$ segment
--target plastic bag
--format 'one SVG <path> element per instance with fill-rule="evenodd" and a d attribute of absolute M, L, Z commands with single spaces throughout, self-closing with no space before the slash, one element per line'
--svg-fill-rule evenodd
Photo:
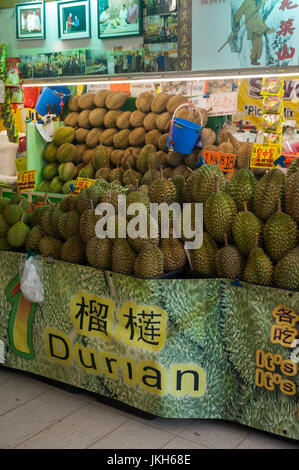
<path fill-rule="evenodd" d="M 265 77 L 262 79 L 261 94 L 264 95 L 275 95 L 279 97 L 283 97 L 284 93 L 284 79 L 279 77 Z"/>
<path fill-rule="evenodd" d="M 44 291 L 41 278 L 41 258 L 36 256 L 29 256 L 25 261 L 23 266 L 23 262 L 21 262 L 20 271 L 20 287 L 23 294 L 28 300 L 34 303 L 42 302 L 44 298 Z"/>

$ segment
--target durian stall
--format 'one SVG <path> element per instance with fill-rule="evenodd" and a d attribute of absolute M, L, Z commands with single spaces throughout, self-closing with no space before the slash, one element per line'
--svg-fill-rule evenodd
<path fill-rule="evenodd" d="M 149 414 L 169 418 L 193 418 L 228 420 L 299 441 L 299 412 L 298 335 L 299 313 L 299 160 L 296 149 L 297 133 L 287 134 L 289 126 L 283 127 L 283 95 L 287 78 L 282 75 L 258 77 L 263 109 L 254 126 L 241 119 L 236 99 L 244 79 L 219 79 L 221 91 L 214 103 L 206 88 L 218 82 L 183 74 L 162 79 L 87 81 L 82 84 L 74 80 L 54 82 L 64 87 L 63 92 L 55 90 L 51 81 L 39 88 L 34 104 L 25 110 L 26 150 L 15 155 L 16 181 L 10 185 L 7 179 L 1 183 L 0 210 L 0 361 L 2 366 L 27 372 L 93 393 L 101 397 Z M 158 237 L 146 232 L 136 238 L 120 233 L 132 223 L 134 216 L 130 209 L 136 203 L 145 206 L 147 220 L 151 218 L 151 204 L 190 205 L 193 233 L 182 230 L 178 239 L 172 225 L 168 237 L 162 236 L 162 215 L 158 221 Z M 104 238 L 98 237 L 97 226 L 104 216 L 96 210 L 102 204 L 112 204 L 116 214 L 114 234 Z M 11 144 L 20 141 L 15 125 L 16 109 L 10 118 L 7 103 L 2 106 L 5 131 Z M 196 209 L 199 204 L 203 210 L 202 244 L 197 248 L 185 249 L 196 237 Z M 189 152 L 190 138 L 184 136 L 178 148 L 174 132 L 185 125 L 197 133 Z M 52 110 L 49 95 L 44 115 L 40 113 L 44 89 L 59 99 L 60 109 Z M 23 91 L 34 93 L 37 83 L 27 83 Z M 119 212 L 119 201 L 125 195 L 125 216 Z M 226 111 L 221 110 L 231 99 L 234 104 Z M 19 160 L 27 164 L 17 171 Z M 49 123 L 43 116 L 52 116 Z"/>

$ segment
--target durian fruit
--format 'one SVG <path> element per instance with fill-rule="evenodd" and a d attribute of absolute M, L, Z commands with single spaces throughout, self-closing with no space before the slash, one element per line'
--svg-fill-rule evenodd
<path fill-rule="evenodd" d="M 84 152 L 88 149 L 87 145 L 84 143 L 80 144 L 76 144 L 76 153 L 75 157 L 73 161 L 74 164 L 77 164 L 82 163 L 83 159 Z"/>
<path fill-rule="evenodd" d="M 100 168 L 109 167 L 109 153 L 106 147 L 102 145 L 100 145 L 96 147 L 96 148 L 92 158 L 92 164 L 95 170 L 97 170 Z"/>
<path fill-rule="evenodd" d="M 203 241 L 201 247 L 196 249 L 190 250 L 190 262 L 191 270 L 202 275 L 209 276 L 214 275 L 216 270 L 215 263 L 215 258 L 217 250 L 217 244 L 210 236 L 207 232 L 203 232 Z"/>
<path fill-rule="evenodd" d="M 206 201 L 204 207 L 204 223 L 207 231 L 215 241 L 222 242 L 226 233 L 230 237 L 232 224 L 237 212 L 236 204 L 229 195 L 219 189 L 219 179 L 217 175 L 216 180 L 216 192 L 210 195 Z"/>
<path fill-rule="evenodd" d="M 72 210 L 68 212 L 63 212 L 60 216 L 58 220 L 58 228 L 60 236 L 63 240 L 67 240 L 70 237 L 78 234 L 79 233 L 80 225 L 80 217 L 77 211 L 73 210 Z"/>
<path fill-rule="evenodd" d="M 129 137 L 129 142 L 132 147 L 141 147 L 143 146 L 145 142 L 146 132 L 144 128 L 142 127 L 138 127 L 140 128 L 135 128 L 130 132 Z"/>
<path fill-rule="evenodd" d="M 225 189 L 226 183 L 225 177 L 219 167 L 216 165 L 205 164 L 195 171 L 193 181 L 192 196 L 194 201 L 200 203 L 205 203 L 210 195 L 215 191 L 217 176 L 219 180 L 219 190 L 222 191 Z M 221 239 L 223 241 L 223 235 Z"/>
<path fill-rule="evenodd" d="M 46 146 L 43 157 L 48 163 L 52 163 L 56 161 L 56 158 L 58 146 L 57 146 L 52 142 L 51 142 Z"/>
<path fill-rule="evenodd" d="M 152 112 L 146 114 L 143 121 L 143 126 L 147 132 L 157 128 L 156 121 L 158 114 L 156 114 Z"/>
<path fill-rule="evenodd" d="M 124 170 L 122 167 L 117 167 L 113 169 L 112 169 L 110 173 L 109 172 L 108 180 L 109 182 L 120 181 L 121 181 L 123 176 Z"/>
<path fill-rule="evenodd" d="M 118 110 L 108 110 L 104 117 L 104 125 L 106 129 L 115 128 L 117 127 L 116 122 L 117 118 L 122 115 L 122 111 Z"/>
<path fill-rule="evenodd" d="M 76 184 L 76 180 L 70 180 L 65 183 L 64 184 L 62 188 L 62 193 L 64 194 L 68 194 L 71 190 L 71 186 L 75 186 Z"/>
<path fill-rule="evenodd" d="M 13 194 L 9 200 L 8 205 L 14 204 L 21 205 L 22 208 L 26 211 L 28 211 L 30 206 L 30 205 L 27 199 L 21 194 L 19 190 L 18 189 L 17 193 Z"/>
<path fill-rule="evenodd" d="M 145 113 L 149 113 L 151 110 L 151 104 L 154 97 L 154 96 L 152 93 L 148 92 L 143 92 L 141 93 L 140 93 L 136 100 L 136 108 L 141 111 Z"/>
<path fill-rule="evenodd" d="M 121 166 L 124 170 L 131 169 L 136 169 L 137 160 L 137 156 L 134 151 L 134 147 L 128 147 L 124 152 L 123 156 L 121 160 Z"/>
<path fill-rule="evenodd" d="M 99 145 L 101 133 L 103 132 L 102 130 L 97 128 L 92 128 L 88 133 L 86 137 L 86 145 L 90 148 L 95 148 Z"/>
<path fill-rule="evenodd" d="M 194 172 L 192 175 L 187 178 L 186 178 L 185 182 L 184 191 L 183 202 L 188 203 L 194 202 L 193 195 Z"/>
<path fill-rule="evenodd" d="M 155 180 L 160 178 L 160 173 L 158 170 L 152 169 L 148 169 L 142 177 L 140 183 L 141 186 L 140 185 L 139 189 L 141 190 L 141 187 L 145 185 L 147 188 L 147 192 L 148 190 L 148 186 Z"/>
<path fill-rule="evenodd" d="M 93 203 L 91 198 L 90 203 L 90 207 L 84 210 L 80 216 L 79 229 L 79 233 L 81 238 L 83 242 L 87 245 L 90 240 L 95 237 L 95 232 L 96 224 L 100 217 L 95 214 L 95 211 Z"/>
<path fill-rule="evenodd" d="M 170 133 L 164 133 L 166 134 L 162 134 L 158 141 L 158 143 L 159 149 L 163 151 L 164 152 L 168 153 L 169 149 L 167 145 L 166 145 L 168 140 L 169 134 Z"/>
<path fill-rule="evenodd" d="M 204 147 L 208 145 L 214 145 L 216 141 L 216 134 L 214 130 L 209 128 L 203 128 L 200 135 L 200 139 Z"/>
<path fill-rule="evenodd" d="M 103 179 L 107 181 L 109 181 L 109 178 L 111 174 L 112 170 L 111 169 L 107 167 L 103 167 L 103 168 L 98 169 L 95 174 L 95 179 Z"/>
<path fill-rule="evenodd" d="M 171 179 L 171 180 L 174 185 L 176 189 L 176 201 L 181 204 L 183 204 L 184 200 L 184 196 L 185 180 L 184 176 L 183 176 L 179 174 L 174 175 L 174 173 Z"/>
<path fill-rule="evenodd" d="M 59 203 L 59 209 L 63 212 L 68 212 L 72 210 L 76 210 L 77 208 L 77 197 L 73 196 L 67 196 L 69 197 L 64 197 Z"/>
<path fill-rule="evenodd" d="M 58 206 L 57 208 L 55 204 L 50 204 L 47 209 L 43 212 L 41 219 L 41 227 L 46 236 L 51 236 L 56 238 L 60 238 L 58 223 L 59 218 L 61 214 L 59 207 Z"/>
<path fill-rule="evenodd" d="M 63 243 L 61 250 L 61 259 L 64 261 L 74 263 L 79 263 L 79 264 L 83 262 L 85 258 L 85 246 L 81 239 L 79 235 L 74 235 L 70 237 Z"/>
<path fill-rule="evenodd" d="M 256 179 L 253 174 L 250 170 L 241 169 L 236 172 L 226 187 L 225 191 L 232 197 L 236 204 L 239 211 L 244 209 L 243 202 L 245 201 L 249 210 L 251 210 L 252 206 L 252 201 L 255 187 L 257 183 Z"/>
<path fill-rule="evenodd" d="M 127 234 L 127 240 L 131 247 L 136 253 L 140 253 L 141 251 L 146 245 L 150 244 L 159 245 L 159 228 L 157 223 L 155 219 L 151 217 L 149 213 L 148 214 L 147 223 L 147 227 L 137 227 L 144 232 L 139 232 L 140 236 L 133 238 L 130 237 L 130 233 Z M 146 236 L 144 237 L 142 236 L 146 230 Z M 151 229 L 154 231 L 151 233 Z"/>
<path fill-rule="evenodd" d="M 291 176 L 298 171 L 299 171 L 299 158 L 295 158 L 288 168 L 286 174 L 286 180 Z"/>
<path fill-rule="evenodd" d="M 255 239 L 254 248 L 250 252 L 244 269 L 243 276 L 243 281 L 247 282 L 267 286 L 271 286 L 273 278 L 273 265 L 271 259 L 269 258 L 261 247 L 258 247 L 258 232 Z"/>
<path fill-rule="evenodd" d="M 122 91 L 113 91 L 108 94 L 106 98 L 105 103 L 106 108 L 114 110 L 117 110 L 121 108 L 127 100 L 128 98 L 128 94 Z"/>
<path fill-rule="evenodd" d="M 10 227 L 10 226 L 4 217 L 2 213 L 0 216 L 0 237 L 1 239 L 5 238 Z"/>
<path fill-rule="evenodd" d="M 112 242 L 109 238 L 100 239 L 94 236 L 88 240 L 86 248 L 86 257 L 88 262 L 90 266 L 100 269 L 105 270 L 110 270 L 112 261 Z"/>
<path fill-rule="evenodd" d="M 84 128 L 78 128 L 76 131 L 75 136 L 77 144 L 78 143 L 85 143 L 87 135 L 88 135 L 89 130 Z"/>
<path fill-rule="evenodd" d="M 260 218 L 265 221 L 276 211 L 277 205 L 277 200 L 283 198 L 283 193 L 285 180 L 285 176 L 283 172 L 278 169 L 274 169 L 267 172 L 257 183 L 254 190 L 253 199 L 253 212 Z"/>
<path fill-rule="evenodd" d="M 283 257 L 277 262 L 274 272 L 274 280 L 275 286 L 279 288 L 299 290 L 299 246 L 290 251 Z"/>
<path fill-rule="evenodd" d="M 197 109 L 193 108 L 189 111 L 188 116 L 188 120 L 203 126 L 204 127 L 205 127 L 208 121 L 208 113 L 205 109 L 201 108 Z"/>
<path fill-rule="evenodd" d="M 159 150 L 155 149 L 157 150 L 156 156 L 156 160 L 158 168 L 162 168 L 161 167 L 165 168 L 168 166 L 167 161 L 168 154 L 167 153 L 162 151 L 163 150 Z"/>
<path fill-rule="evenodd" d="M 74 179 L 77 173 L 76 166 L 71 162 L 67 162 L 69 163 L 61 163 L 63 164 L 59 165 L 58 170 L 59 178 L 63 181 L 61 182 L 66 182 L 70 180 Z"/>
<path fill-rule="evenodd" d="M 33 209 L 32 214 L 32 226 L 39 225 L 41 225 L 41 221 L 44 211 L 48 210 L 48 204 L 44 204 L 42 205 L 37 207 Z"/>
<path fill-rule="evenodd" d="M 125 186 L 132 184 L 135 186 L 139 183 L 141 178 L 141 174 L 133 169 L 132 169 L 128 168 L 130 169 L 125 170 L 122 177 L 122 184 Z"/>
<path fill-rule="evenodd" d="M 90 111 L 89 116 L 88 116 L 91 127 L 95 128 L 99 128 L 103 126 L 104 122 L 104 117 L 107 112 L 107 109 L 105 108 L 98 108 L 98 107 Z"/>
<path fill-rule="evenodd" d="M 131 127 L 136 128 L 141 127 L 143 126 L 143 122 L 146 115 L 146 114 L 141 111 L 137 109 L 131 113 L 130 119 L 130 123 Z"/>
<path fill-rule="evenodd" d="M 215 262 L 216 272 L 219 277 L 231 279 L 241 278 L 244 267 L 245 262 L 244 258 L 238 249 L 234 246 L 228 243 L 227 233 L 224 236 L 224 247 L 220 248 L 216 253 L 215 258 Z"/>
<path fill-rule="evenodd" d="M 91 93 L 83 93 L 78 99 L 78 103 L 79 107 L 83 110 L 89 110 L 93 109 L 95 105 L 94 102 L 95 95 Z"/>
<path fill-rule="evenodd" d="M 164 272 L 171 272 L 183 269 L 186 263 L 187 258 L 183 243 L 179 239 L 175 238 L 168 238 L 170 239 L 162 238 L 160 244 L 160 248 L 163 254 L 164 260 Z"/>
<path fill-rule="evenodd" d="M 72 143 L 75 137 L 75 129 L 69 126 L 62 126 L 55 129 L 53 134 L 53 138 L 52 139 L 53 143 L 59 146 L 66 143 Z"/>
<path fill-rule="evenodd" d="M 296 247 L 298 240 L 298 228 L 296 222 L 291 217 L 291 216 L 281 211 L 281 202 L 279 198 L 277 212 L 275 213 L 266 221 L 263 232 L 264 238 L 265 251 L 271 258 L 275 262 L 277 262 L 291 250 Z"/>
<path fill-rule="evenodd" d="M 253 144 L 251 144 L 248 142 L 239 142 L 237 147 L 233 150 L 238 150 L 236 157 L 236 164 L 237 168 L 241 169 L 245 169 L 249 170 L 251 157 L 252 147 Z"/>
<path fill-rule="evenodd" d="M 220 152 L 232 154 L 234 151 L 234 147 L 230 141 L 228 140 L 225 142 L 223 142 L 219 144 L 219 150 Z"/>
<path fill-rule="evenodd" d="M 45 236 L 40 226 L 38 225 L 34 225 L 36 226 L 32 227 L 26 238 L 25 245 L 26 250 L 32 250 L 38 252 L 39 252 L 39 246 L 40 242 Z"/>
<path fill-rule="evenodd" d="M 159 144 L 158 146 L 159 138 L 160 138 L 162 134 L 161 133 L 158 129 L 154 129 L 146 133 L 145 138 L 145 145 L 152 145 L 156 147 L 158 150 Z"/>
<path fill-rule="evenodd" d="M 10 199 L 4 196 L 3 195 L 1 187 L 0 189 L 0 214 L 3 214 L 5 209 L 9 203 L 10 201 Z"/>
<path fill-rule="evenodd" d="M 120 149 L 117 149 L 113 151 L 110 157 L 110 159 L 112 166 L 117 167 L 121 165 L 121 161 L 124 155 L 124 150 Z M 116 179 L 118 179 L 117 177 Z"/>
<path fill-rule="evenodd" d="M 131 111 L 124 111 L 117 117 L 116 122 L 116 127 L 121 130 L 126 129 L 130 129 L 131 127 L 130 120 L 132 113 Z"/>
<path fill-rule="evenodd" d="M 44 180 L 42 181 L 38 184 L 37 191 L 41 192 L 45 192 L 50 191 L 50 186 L 51 182 L 49 181 Z"/>
<path fill-rule="evenodd" d="M 94 103 L 96 107 L 101 108 L 105 108 L 105 104 L 107 96 L 111 93 L 110 89 L 102 89 L 97 92 L 94 97 Z"/>
<path fill-rule="evenodd" d="M 22 209 L 22 204 L 20 200 L 19 204 L 9 204 L 5 209 L 3 214 L 6 221 L 10 226 L 14 225 L 21 220 L 21 219 L 25 212 L 23 208 Z"/>
<path fill-rule="evenodd" d="M 94 179 L 95 174 L 95 170 L 93 164 L 91 163 L 89 163 L 80 170 L 77 176 L 81 178 Z"/>
<path fill-rule="evenodd" d="M 115 214 L 119 213 L 118 212 L 118 197 L 120 194 L 117 190 L 109 188 L 102 194 L 100 201 L 102 203 L 107 203 L 111 204 L 114 208 Z"/>
<path fill-rule="evenodd" d="M 63 180 L 61 180 L 59 176 L 56 176 L 51 182 L 49 188 L 50 193 L 55 193 L 57 194 L 62 192 L 62 188 L 64 183 Z M 66 165 L 68 165 L 67 163 Z"/>
<path fill-rule="evenodd" d="M 151 103 L 151 110 L 153 113 L 160 114 L 167 110 L 167 103 L 170 97 L 171 96 L 166 93 L 161 93 L 154 95 L 154 96 Z"/>
<path fill-rule="evenodd" d="M 44 165 L 42 173 L 43 177 L 43 179 L 47 181 L 51 181 L 54 177 L 58 175 L 58 164 L 56 163 L 49 163 L 45 165 Z M 73 145 L 71 144 L 65 144 L 68 145 Z"/>
<path fill-rule="evenodd" d="M 176 188 L 172 181 L 163 177 L 162 170 L 160 173 L 160 178 L 153 181 L 149 188 L 148 194 L 150 199 L 152 203 L 157 203 L 159 204 L 164 202 L 168 204 L 172 204 L 172 203 L 176 202 Z"/>
<path fill-rule="evenodd" d="M 187 103 L 187 99 L 182 95 L 172 95 L 174 96 L 170 96 L 168 102 L 167 100 L 166 108 L 168 112 L 168 113 L 173 114 L 177 108 L 183 104 L 185 104 Z"/>
<path fill-rule="evenodd" d="M 95 149 L 92 149 L 88 148 L 83 152 L 82 161 L 85 165 L 86 165 L 91 162 L 92 159 L 95 152 Z"/>
<path fill-rule="evenodd" d="M 79 113 L 77 112 L 71 112 L 65 117 L 64 121 L 64 125 L 66 126 L 70 126 L 74 128 L 78 127 L 78 117 Z"/>
<path fill-rule="evenodd" d="M 175 168 L 180 165 L 183 164 L 184 160 L 184 155 L 180 153 L 172 151 L 168 153 L 167 156 L 166 160 L 167 164 L 173 168 Z"/>
<path fill-rule="evenodd" d="M 166 179 L 171 179 L 173 175 L 173 169 L 171 167 L 167 166 L 168 167 L 163 168 L 162 173 L 163 173 L 163 177 Z"/>
<path fill-rule="evenodd" d="M 232 230 L 234 241 L 237 247 L 242 254 L 248 255 L 253 248 L 255 242 L 256 232 L 259 236 L 259 243 L 262 244 L 263 222 L 252 212 L 248 210 L 247 204 L 245 201 L 243 204 L 243 211 L 239 212 L 233 221 L 232 226 Z"/>
<path fill-rule="evenodd" d="M 189 169 L 194 170 L 197 168 L 196 163 L 199 159 L 199 149 L 196 149 L 196 148 L 189 154 L 184 156 L 184 166 L 188 167 Z"/>
<path fill-rule="evenodd" d="M 129 208 L 131 204 L 142 204 L 146 209 L 149 214 L 150 210 L 150 204 L 151 202 L 148 195 L 144 192 L 134 190 L 136 191 L 129 192 L 131 193 L 127 195 L 126 200 L 127 210 L 128 216 L 128 220 L 133 217 L 134 217 L 135 214 L 131 215 L 129 213 Z"/>
<path fill-rule="evenodd" d="M 134 274 L 142 278 L 153 278 L 164 274 L 164 256 L 162 251 L 157 245 L 153 244 L 146 244 L 138 254 L 134 264 Z"/>
<path fill-rule="evenodd" d="M 136 258 L 136 253 L 132 249 L 126 239 L 117 239 L 113 242 L 112 251 L 112 260 L 111 267 L 112 271 L 121 273 L 126 274 L 132 274 L 134 265 Z"/>
<path fill-rule="evenodd" d="M 156 161 L 156 148 L 152 145 L 145 145 L 140 152 L 137 158 L 136 165 L 137 169 L 141 175 L 144 175 L 150 168 L 154 169 Z"/>
<path fill-rule="evenodd" d="M 126 149 L 129 145 L 129 141 L 130 129 L 123 129 L 116 133 L 113 137 L 113 143 L 116 149 Z"/>
<path fill-rule="evenodd" d="M 286 180 L 285 189 L 284 194 L 285 192 L 285 212 L 288 214 L 299 224 L 299 170 L 289 176 Z"/>
<path fill-rule="evenodd" d="M 42 255 L 46 257 L 50 257 L 59 260 L 61 259 L 61 253 L 62 245 L 63 245 L 62 241 L 56 238 L 49 236 L 48 236 L 41 239 L 39 245 L 39 250 Z"/>
<path fill-rule="evenodd" d="M 100 140 L 100 144 L 102 145 L 109 146 L 113 146 L 113 139 L 114 135 L 118 132 L 118 129 L 116 128 L 108 128 L 110 129 L 106 129 L 101 133 Z"/>
<path fill-rule="evenodd" d="M 164 133 L 169 132 L 171 123 L 172 115 L 168 112 L 167 111 L 156 116 L 156 125 L 157 129 Z"/>
<path fill-rule="evenodd" d="M 78 125 L 80 128 L 89 129 L 92 127 L 89 120 L 89 116 L 91 111 L 87 109 L 85 109 L 80 112 L 78 116 Z"/>
<path fill-rule="evenodd" d="M 30 230 L 29 226 L 23 222 L 23 221 L 25 214 L 23 214 L 20 220 L 15 224 L 10 227 L 7 233 L 7 240 L 10 246 L 14 248 L 19 248 L 23 246 L 25 244 L 26 238 Z"/>
<path fill-rule="evenodd" d="M 72 162 L 75 159 L 76 155 L 76 146 L 70 143 L 65 143 L 67 144 L 63 144 L 58 148 L 57 153 L 57 161 L 60 163 Z"/>
<path fill-rule="evenodd" d="M 68 101 L 68 107 L 71 112 L 79 112 L 80 110 L 79 103 L 78 105 L 79 95 L 74 95 L 76 96 L 71 96 L 69 100 Z"/>

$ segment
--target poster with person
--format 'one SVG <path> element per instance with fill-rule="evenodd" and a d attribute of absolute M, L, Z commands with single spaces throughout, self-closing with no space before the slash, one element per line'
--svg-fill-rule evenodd
<path fill-rule="evenodd" d="M 134 36 L 142 34 L 143 20 L 142 0 L 98 0 L 98 37 L 101 38 L 117 37 L 122 36 Z"/>

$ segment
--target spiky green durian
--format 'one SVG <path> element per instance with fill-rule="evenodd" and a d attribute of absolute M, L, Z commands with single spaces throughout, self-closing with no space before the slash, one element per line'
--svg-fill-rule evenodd
<path fill-rule="evenodd" d="M 254 190 L 252 207 L 255 214 L 261 219 L 265 221 L 276 211 L 277 205 L 277 200 L 283 198 L 283 192 L 285 180 L 285 176 L 283 172 L 278 169 L 274 169 L 267 172 L 257 183 Z"/>
<path fill-rule="evenodd" d="M 290 251 L 284 256 L 279 260 L 275 268 L 274 275 L 274 280 L 276 287 L 287 289 L 292 289 L 299 290 L 299 246 Z"/>
<path fill-rule="evenodd" d="M 207 164 L 202 166 L 197 170 L 195 172 L 193 178 L 192 197 L 195 202 L 201 203 L 205 203 L 210 195 L 215 192 L 216 182 L 216 178 L 218 175 L 219 183 L 219 190 L 222 191 L 225 189 L 226 181 L 224 176 L 222 172 L 218 166 L 214 165 Z M 190 201 L 184 201 L 187 202 L 192 202 Z"/>
<path fill-rule="evenodd" d="M 112 261 L 111 268 L 113 271 L 125 274 L 132 274 L 133 272 L 134 263 L 136 259 L 136 253 L 132 249 L 126 239 L 117 239 L 113 242 L 112 253 Z"/>
<path fill-rule="evenodd" d="M 187 258 L 183 243 L 179 239 L 175 238 L 171 238 L 167 239 L 163 238 L 160 243 L 160 248 L 163 254 L 164 260 L 164 272 L 171 272 L 175 271 L 180 270 L 186 265 Z"/>
<path fill-rule="evenodd" d="M 244 266 L 244 258 L 238 249 L 234 246 L 229 244 L 228 239 L 226 233 L 224 238 L 225 246 L 221 248 L 216 252 L 215 259 L 216 273 L 221 277 L 230 279 L 241 278 Z"/>
<path fill-rule="evenodd" d="M 247 204 L 245 201 L 243 205 L 244 206 L 243 211 L 240 211 L 234 219 L 232 225 L 232 231 L 234 240 L 237 247 L 243 255 L 248 255 L 254 245 L 255 239 L 255 234 L 259 232 L 259 243 L 262 244 L 263 222 L 252 212 L 248 211 Z"/>
<path fill-rule="evenodd" d="M 23 246 L 25 244 L 26 238 L 30 230 L 29 226 L 27 225 L 23 222 L 24 214 L 23 214 L 20 221 L 16 223 L 10 227 L 7 233 L 7 240 L 10 246 L 14 248 L 19 248 Z"/>
<path fill-rule="evenodd" d="M 202 246 L 196 249 L 190 250 L 190 262 L 192 271 L 196 272 L 200 274 L 209 276 L 215 274 L 215 257 L 217 250 L 217 245 L 216 243 L 207 232 L 203 232 L 203 239 Z"/>
<path fill-rule="evenodd" d="M 164 256 L 162 251 L 157 245 L 153 244 L 147 244 L 139 253 L 134 264 L 134 272 L 137 276 L 145 278 L 149 278 L 156 277 L 164 273 Z"/>
<path fill-rule="evenodd" d="M 251 209 L 252 205 L 252 201 L 255 185 L 256 187 L 257 182 L 253 174 L 250 170 L 240 169 L 236 173 L 226 187 L 225 191 L 230 195 L 235 202 L 237 206 L 238 211 L 243 211 L 243 203 L 246 202 L 249 210 Z"/>
<path fill-rule="evenodd" d="M 258 247 L 258 238 L 259 234 L 257 232 L 254 247 L 250 252 L 247 261 L 243 274 L 243 280 L 247 282 L 266 286 L 270 286 L 272 284 L 273 276 L 273 265 L 271 260 L 266 254 L 262 248 Z"/>
<path fill-rule="evenodd" d="M 94 236 L 88 240 L 86 248 L 86 256 L 87 260 L 90 265 L 99 269 L 108 270 L 111 268 L 112 256 L 111 257 L 112 247 L 112 241 L 107 238 L 101 239 Z"/>
<path fill-rule="evenodd" d="M 285 186 L 285 212 L 288 214 L 299 224 L 299 170 L 291 175 L 287 178 Z"/>

